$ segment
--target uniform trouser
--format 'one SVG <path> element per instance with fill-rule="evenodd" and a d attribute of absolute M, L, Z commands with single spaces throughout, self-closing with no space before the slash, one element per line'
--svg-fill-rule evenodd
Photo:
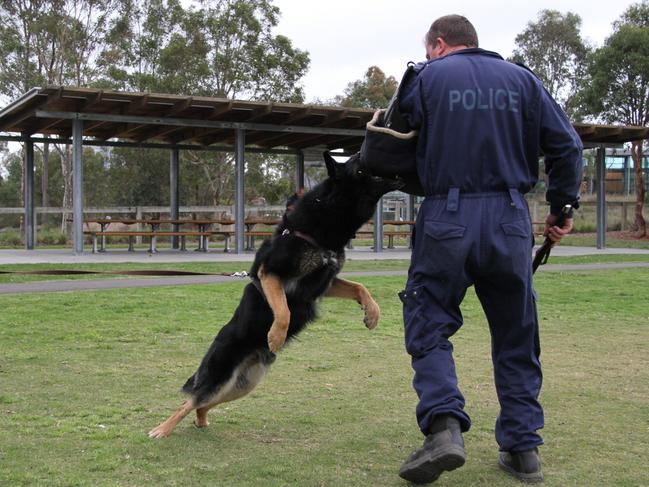
<path fill-rule="evenodd" d="M 449 339 L 462 325 L 461 303 L 469 286 L 474 285 L 490 326 L 495 384 L 501 409 L 496 424 L 496 439 L 502 451 L 523 451 L 542 444 L 542 438 L 535 432 L 543 427 L 543 412 L 538 400 L 542 380 L 538 324 L 531 268 L 532 234 L 529 212 L 522 196 L 515 190 L 502 193 L 459 194 L 458 189 L 451 189 L 446 197 L 426 197 L 419 211 L 415 228 L 415 241 L 406 289 L 399 294 L 403 304 L 406 349 L 411 356 L 414 375 L 413 385 L 419 397 L 416 413 L 420 429 L 426 435 L 435 416 L 442 414 L 452 414 L 459 419 L 463 432 L 470 428 L 470 418 L 464 410 L 465 400 L 459 389 L 452 355 L 453 347 Z"/>

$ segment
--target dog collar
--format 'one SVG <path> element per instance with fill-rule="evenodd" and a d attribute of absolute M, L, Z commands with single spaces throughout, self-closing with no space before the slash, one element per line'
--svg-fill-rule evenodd
<path fill-rule="evenodd" d="M 283 236 L 292 234 L 300 238 L 301 238 L 314 246 L 319 248 L 320 246 L 314 238 L 309 235 L 304 233 L 297 230 L 291 231 L 289 229 L 285 229 L 282 233 L 281 235 Z"/>

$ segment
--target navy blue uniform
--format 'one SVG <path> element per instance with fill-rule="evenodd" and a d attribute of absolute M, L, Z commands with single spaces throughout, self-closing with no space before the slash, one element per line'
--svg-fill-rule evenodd
<path fill-rule="evenodd" d="M 537 182 L 539 153 L 543 152 L 549 180 L 546 196 L 555 215 L 565 205 L 577 201 L 582 169 L 581 142 L 566 116 L 532 73 L 523 67 L 504 61 L 498 54 L 470 47 L 430 61 L 409 86 L 402 87 L 400 107 L 411 127 L 419 129 L 417 156 L 418 174 L 427 195 L 417 216 L 414 247 L 406 290 L 399 294 L 404 304 L 405 341 L 415 373 L 413 384 L 419 396 L 417 415 L 420 428 L 425 435 L 435 415 L 454 414 L 460 421 L 464 432 L 470 428 L 470 420 L 464 409 L 464 399 L 458 387 L 449 339 L 462 325 L 461 303 L 468 287 L 474 285 L 490 325 L 495 381 L 501 408 L 496 425 L 496 438 L 502 451 L 524 451 L 543 443 L 536 431 L 543 427 L 543 412 L 538 400 L 542 380 L 538 326 L 531 265 L 533 239 L 528 207 L 523 197 Z"/>

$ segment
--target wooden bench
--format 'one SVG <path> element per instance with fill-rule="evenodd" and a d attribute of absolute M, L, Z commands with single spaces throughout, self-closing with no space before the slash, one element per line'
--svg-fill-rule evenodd
<path fill-rule="evenodd" d="M 247 247 L 246 245 L 246 250 L 254 250 L 254 237 L 261 237 L 268 238 L 272 236 L 274 232 L 272 231 L 248 231 L 243 233 L 245 238 L 249 239 Z M 230 240 L 234 235 L 235 231 L 211 231 L 210 234 L 223 236 L 224 240 L 224 252 L 229 252 L 229 246 Z"/>
<path fill-rule="evenodd" d="M 138 236 L 151 238 L 148 253 L 153 253 L 157 252 L 156 245 L 156 237 L 181 237 L 181 251 L 186 251 L 186 237 L 199 237 L 200 241 L 198 250 L 207 251 L 208 247 L 208 240 L 213 232 L 198 232 L 188 231 L 184 232 L 162 231 L 96 231 L 85 231 L 84 234 L 92 236 L 92 252 L 97 253 L 97 237 L 107 237 L 111 236 L 122 237 L 128 237 L 128 251 L 134 251 L 134 243 L 133 238 Z"/>
<path fill-rule="evenodd" d="M 373 236 L 375 232 L 371 231 L 364 230 L 360 230 L 355 233 L 354 239 L 355 237 L 356 239 L 359 235 L 362 236 Z M 352 238 L 347 244 L 347 248 L 349 249 L 353 249 Z"/>
<path fill-rule="evenodd" d="M 404 237 L 408 238 L 412 235 L 410 231 L 385 231 L 384 230 L 383 235 L 388 237 L 388 244 L 387 248 L 391 249 L 395 248 L 394 245 L 394 237 Z M 410 242 L 409 247 L 412 248 L 411 244 Z"/>

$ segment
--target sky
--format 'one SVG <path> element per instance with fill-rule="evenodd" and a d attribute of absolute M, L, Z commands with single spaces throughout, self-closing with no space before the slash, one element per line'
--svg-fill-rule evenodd
<path fill-rule="evenodd" d="M 601 46 L 612 30 L 611 24 L 631 5 L 640 1 L 624 0 L 557 0 L 533 1 L 495 0 L 491 1 L 459 0 L 448 2 L 413 0 L 274 0 L 282 13 L 276 33 L 287 36 L 296 48 L 309 51 L 311 62 L 308 74 L 302 79 L 307 103 L 315 100 L 326 101 L 343 94 L 348 83 L 363 78 L 368 67 L 375 65 L 399 81 L 408 61 L 422 61 L 425 56 L 423 39 L 431 23 L 438 17 L 449 14 L 465 15 L 474 25 L 479 36 L 480 47 L 497 52 L 506 57 L 513 52 L 515 36 L 524 30 L 528 22 L 537 20 L 539 10 L 554 9 L 563 13 L 572 12 L 582 16 L 582 37 L 592 45 Z"/>

